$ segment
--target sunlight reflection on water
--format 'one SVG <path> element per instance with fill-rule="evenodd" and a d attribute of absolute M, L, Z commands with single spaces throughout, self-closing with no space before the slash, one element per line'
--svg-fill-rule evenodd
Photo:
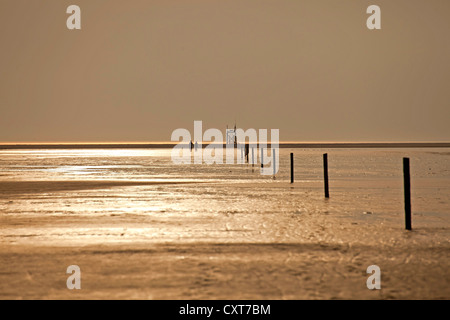
<path fill-rule="evenodd" d="M 0 212 L 3 223 L 0 232 L 0 241 L 8 243 L 34 242 L 83 243 L 154 241 L 159 242 L 182 241 L 325 241 L 335 235 L 323 232 L 332 217 L 349 218 L 356 223 L 373 223 L 395 226 L 401 225 L 402 201 L 402 175 L 401 160 L 403 156 L 411 156 L 413 187 L 413 207 L 419 221 L 428 227 L 448 226 L 450 187 L 450 156 L 444 150 L 406 149 L 401 150 L 365 149 L 280 149 L 280 170 L 276 177 L 260 175 L 258 166 L 232 164 L 212 165 L 174 165 L 170 159 L 171 149 L 119 149 L 53 150 L 26 150 L 0 151 L 1 183 L 4 189 L 0 197 Z M 326 151 L 329 155 L 329 167 L 331 199 L 324 202 L 322 182 L 322 155 Z M 289 152 L 295 152 L 295 185 L 289 185 Z M 95 182 L 113 182 L 104 185 Z M 445 231 L 448 240 L 448 227 Z M 116 182 L 130 183 L 125 185 Z"/>

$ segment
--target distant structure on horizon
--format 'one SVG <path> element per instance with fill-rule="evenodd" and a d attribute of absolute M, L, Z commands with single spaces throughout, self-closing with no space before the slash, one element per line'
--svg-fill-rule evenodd
<path fill-rule="evenodd" d="M 229 145 L 234 145 L 235 149 L 237 146 L 236 128 L 236 123 L 234 126 L 234 129 L 229 129 L 227 124 L 226 133 L 226 144 Z"/>

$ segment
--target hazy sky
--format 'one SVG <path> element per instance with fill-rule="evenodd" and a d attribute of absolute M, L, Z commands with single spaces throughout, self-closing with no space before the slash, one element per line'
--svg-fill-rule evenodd
<path fill-rule="evenodd" d="M 227 124 L 245 128 L 280 128 L 280 141 L 450 141 L 450 0 L 444 0 L 212 0 L 129 0 L 38 0 L 0 0 L 0 142 L 54 141 L 168 141 L 174 128 L 186 128 L 193 131 L 193 120 L 203 120 L 205 128 L 225 129 Z M 366 28 L 366 8 L 372 4 L 381 6 L 382 29 L 371 31 Z M 72 4 L 80 5 L 82 30 L 66 29 L 66 8 Z"/>

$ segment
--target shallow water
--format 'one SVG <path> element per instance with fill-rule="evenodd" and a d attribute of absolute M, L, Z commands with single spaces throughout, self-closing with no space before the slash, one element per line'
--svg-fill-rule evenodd
<path fill-rule="evenodd" d="M 0 150 L 0 244 L 15 244 L 85 245 L 112 243 L 163 243 L 186 242 L 237 243 L 350 243 L 373 242 L 387 245 L 397 241 L 407 241 L 403 233 L 391 234 L 403 228 L 403 186 L 402 157 L 411 157 L 413 227 L 416 231 L 414 241 L 448 242 L 450 235 L 450 151 L 443 149 L 280 149 L 280 170 L 275 177 L 261 175 L 258 168 L 247 164 L 197 165 L 176 165 L 171 162 L 171 149 L 111 149 L 77 150 Z M 329 155 L 330 199 L 324 199 L 322 157 L 325 152 Z M 295 184 L 290 184 L 289 152 L 295 155 Z M 114 185 L 100 184 L 107 181 L 112 181 Z M 352 230 L 348 225 L 359 227 Z"/>

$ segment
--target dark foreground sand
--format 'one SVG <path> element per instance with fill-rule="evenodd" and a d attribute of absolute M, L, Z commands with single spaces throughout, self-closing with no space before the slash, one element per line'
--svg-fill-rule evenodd
<path fill-rule="evenodd" d="M 120 245 L 88 246 L 80 248 L 18 246 L 1 248 L 0 299 L 7 299 L 403 299 L 448 299 L 450 295 L 448 270 L 450 266 L 447 259 L 441 259 L 449 254 L 449 248 L 420 248 L 412 254 L 403 248 L 391 248 L 380 250 L 372 247 L 351 247 L 343 245 L 277 244 L 206 244 L 194 243 L 181 245 Z M 367 275 L 365 271 L 370 261 L 377 261 L 382 271 L 382 290 L 368 290 L 366 286 Z M 82 289 L 70 291 L 66 287 L 66 276 L 64 267 L 75 263 L 80 266 L 82 273 Z"/>

